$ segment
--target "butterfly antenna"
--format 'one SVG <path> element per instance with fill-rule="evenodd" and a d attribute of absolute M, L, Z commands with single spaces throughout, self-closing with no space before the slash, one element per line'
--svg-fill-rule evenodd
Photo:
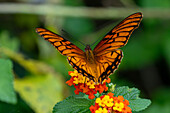
<path fill-rule="evenodd" d="M 95 33 L 99 34 L 103 33 L 107 33 L 111 30 L 109 29 L 112 29 L 114 24 L 112 22 L 110 25 L 110 22 L 108 22 L 100 26 L 99 30 Z M 93 43 L 92 43 L 91 47 L 93 45 L 100 40 L 102 40 L 103 37 L 102 37 L 98 39 Z M 105 36 L 104 35 L 104 37 L 105 37 Z"/>
<path fill-rule="evenodd" d="M 76 40 L 71 37 L 73 37 L 71 34 L 66 31 L 62 29 L 62 33 L 63 32 L 69 37 L 70 37 L 74 40 Z M 83 45 L 86 46 L 85 44 L 78 40 L 75 41 L 77 41 Z"/>
<path fill-rule="evenodd" d="M 97 42 L 103 38 L 100 38 L 98 39 L 94 42 L 90 45 L 92 46 Z"/>

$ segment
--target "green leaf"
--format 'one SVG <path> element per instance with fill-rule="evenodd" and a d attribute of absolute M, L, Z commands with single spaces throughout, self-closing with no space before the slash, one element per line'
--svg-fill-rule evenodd
<path fill-rule="evenodd" d="M 129 103 L 130 104 L 129 107 L 134 111 L 140 111 L 146 109 L 151 103 L 151 101 L 147 99 L 137 99 L 135 100 L 130 100 Z"/>
<path fill-rule="evenodd" d="M 43 75 L 31 76 L 30 74 L 30 76 L 20 79 L 15 79 L 15 89 L 20 95 L 23 100 L 37 113 L 51 113 L 53 106 L 55 103 L 60 101 L 63 100 L 63 87 L 64 87 L 62 83 L 63 82 L 62 79 L 59 78 L 59 75 L 54 76 L 52 75 Z"/>
<path fill-rule="evenodd" d="M 155 91 L 154 92 L 152 96 L 152 105 L 147 109 L 140 113 L 170 113 L 170 106 L 169 108 L 170 104 L 170 97 L 169 99 L 170 92 L 170 88 L 168 87 L 164 87 L 160 88 Z"/>
<path fill-rule="evenodd" d="M 140 91 L 136 88 L 130 88 L 126 86 L 122 86 L 124 87 L 119 87 L 115 89 L 113 93 L 114 93 L 114 96 L 117 96 L 122 95 L 125 99 L 130 100 L 130 99 L 134 99 L 138 98 Z"/>
<path fill-rule="evenodd" d="M 13 76 L 12 69 L 13 66 L 11 61 L 10 60 L 0 59 L 0 100 L 8 103 L 15 104 L 17 102 L 16 95 L 14 91 L 13 84 L 13 78 L 14 80 Z"/>
<path fill-rule="evenodd" d="M 74 97 L 73 96 L 66 98 L 66 99 L 56 104 L 53 109 L 53 113 L 90 113 L 89 107 L 93 104 L 93 101 L 91 101 L 85 98 L 79 97 Z"/>
<path fill-rule="evenodd" d="M 140 111 L 146 109 L 151 103 L 152 102 L 148 99 L 143 99 L 139 98 L 140 91 L 136 88 L 130 88 L 126 86 L 122 86 L 124 87 L 119 87 L 115 89 L 113 93 L 114 93 L 114 96 L 118 96 L 117 97 L 121 95 L 122 96 L 129 101 L 130 105 L 129 106 L 132 110 L 133 111 Z"/>

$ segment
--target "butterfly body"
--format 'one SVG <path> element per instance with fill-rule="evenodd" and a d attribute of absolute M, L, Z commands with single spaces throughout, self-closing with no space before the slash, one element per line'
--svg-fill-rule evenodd
<path fill-rule="evenodd" d="M 98 81 L 98 77 L 99 79 L 100 74 L 97 70 L 98 64 L 97 66 L 96 58 L 93 52 L 90 47 L 90 45 L 87 45 L 85 49 L 86 62 L 88 67 L 89 72 L 91 72 L 95 78 L 94 82 L 95 80 L 96 84 Z"/>
<path fill-rule="evenodd" d="M 80 73 L 84 76 L 89 78 L 97 83 L 101 83 L 105 79 L 118 68 L 118 66 L 120 63 L 123 56 L 123 54 L 122 50 L 118 49 L 119 48 L 124 46 L 128 42 L 129 38 L 132 33 L 139 25 L 142 19 L 142 13 L 138 12 L 140 13 L 135 13 L 129 16 L 122 21 L 109 32 L 105 35 L 103 39 L 99 42 L 93 50 L 90 47 L 90 45 L 86 45 L 85 52 L 69 41 L 63 38 L 63 37 L 48 30 L 43 28 L 37 28 L 36 30 L 44 39 L 49 41 L 62 55 L 67 56 L 67 59 L 70 65 Z"/>
<path fill-rule="evenodd" d="M 85 53 L 86 59 L 90 64 L 94 64 L 95 63 L 94 59 L 95 61 L 93 51 L 91 50 L 90 45 L 87 45 L 85 49 Z"/>

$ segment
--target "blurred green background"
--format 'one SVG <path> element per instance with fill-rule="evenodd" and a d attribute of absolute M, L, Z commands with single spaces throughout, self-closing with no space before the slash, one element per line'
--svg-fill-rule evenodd
<path fill-rule="evenodd" d="M 79 47 L 84 50 L 84 46 L 77 41 L 81 41 L 85 44 L 91 44 L 100 39 L 109 31 L 122 20 L 131 14 L 138 12 L 143 12 L 143 19 L 138 29 L 134 31 L 128 43 L 125 47 L 121 48 L 124 53 L 124 57 L 117 71 L 111 75 L 112 82 L 118 86 L 124 86 L 135 87 L 141 90 L 141 97 L 151 99 L 152 103 L 150 107 L 139 113 L 170 113 L 170 31 L 170 0 L 1 0 L 0 3 L 0 79 L 0 113 L 50 113 L 54 105 L 68 96 L 73 94 L 73 88 L 68 87 L 65 83 L 70 77 L 67 72 L 73 70 L 66 60 L 66 57 L 59 54 L 52 45 L 39 36 L 35 31 L 35 27 L 44 27 L 65 37 Z M 62 28 L 71 35 L 69 37 L 67 33 L 62 32 Z M 97 42 L 91 47 L 94 48 Z"/>

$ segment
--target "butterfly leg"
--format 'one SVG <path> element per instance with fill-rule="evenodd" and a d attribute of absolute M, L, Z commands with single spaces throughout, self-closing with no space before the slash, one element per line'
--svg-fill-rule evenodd
<path fill-rule="evenodd" d="M 97 82 L 100 84 L 102 83 L 101 77 L 99 77 Z"/>
<path fill-rule="evenodd" d="M 87 78 L 85 76 L 84 86 L 85 88 L 85 85 Z"/>

